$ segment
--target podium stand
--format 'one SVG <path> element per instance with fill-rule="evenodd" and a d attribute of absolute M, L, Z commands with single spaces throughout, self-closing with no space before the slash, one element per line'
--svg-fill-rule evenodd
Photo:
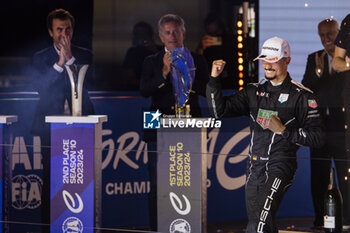
<path fill-rule="evenodd" d="M 207 141 L 207 133 L 204 127 L 199 128 L 195 127 L 186 127 L 186 122 L 193 122 L 209 120 L 205 118 L 200 119 L 188 118 L 175 119 L 167 118 L 161 119 L 162 126 L 157 132 L 157 151 L 158 155 L 157 170 L 157 208 L 158 212 L 157 223 L 159 232 L 206 232 L 206 193 L 207 171 L 206 149 Z"/>
<path fill-rule="evenodd" d="M 50 201 L 50 233 L 75 232 L 100 232 L 93 228 L 99 228 L 101 224 L 102 176 L 101 172 L 102 154 L 102 123 L 107 121 L 107 116 L 103 115 L 101 116 L 47 116 L 45 121 L 51 123 L 51 146 Z"/>
<path fill-rule="evenodd" d="M 1 221 L 0 224 L 0 232 L 8 232 L 9 228 L 6 222 L 9 216 L 9 211 L 11 204 L 11 181 L 12 177 L 11 162 L 11 154 L 12 150 L 13 136 L 10 127 L 11 123 L 17 122 L 17 116 L 10 115 L 6 116 L 4 115 L 0 115 L 0 144 L 1 142 L 0 149 L 0 191 L 1 189 L 0 196 L 0 203 L 1 207 L 0 216 Z"/>

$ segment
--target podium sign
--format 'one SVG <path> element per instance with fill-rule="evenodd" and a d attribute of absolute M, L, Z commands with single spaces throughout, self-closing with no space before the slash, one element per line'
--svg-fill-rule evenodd
<path fill-rule="evenodd" d="M 0 118 L 0 161 L 0 221 L 0 233 L 5 232 L 9 232 L 9 227 L 6 223 L 9 219 L 9 211 L 11 204 L 11 184 L 12 174 L 11 165 L 10 160 L 11 162 L 11 156 L 10 154 L 12 150 L 12 134 L 10 130 L 9 125 L 13 123 L 13 122 L 17 122 L 17 116 L 5 116 L 1 115 Z"/>
<path fill-rule="evenodd" d="M 51 168 L 50 201 L 50 215 L 51 233 L 56 232 L 99 232 L 94 229 L 100 227 L 101 223 L 101 217 L 102 183 L 101 179 L 102 147 L 102 122 L 107 121 L 107 116 L 94 116 L 82 117 L 60 116 L 53 116 L 51 117 L 46 117 L 46 122 L 51 122 Z"/>
<path fill-rule="evenodd" d="M 162 120 L 163 126 L 157 133 L 157 149 L 158 153 L 157 174 L 157 197 L 158 219 L 158 231 L 174 233 L 175 232 L 206 232 L 206 189 L 207 169 L 206 154 L 205 154 L 207 137 L 205 128 L 182 128 L 178 127 L 168 128 L 163 127 L 167 125 L 175 125 L 180 126 L 184 124 L 169 124 L 170 121 L 175 122 L 180 122 L 187 119 L 166 119 Z M 208 119 L 194 119 L 197 121 L 203 121 Z"/>

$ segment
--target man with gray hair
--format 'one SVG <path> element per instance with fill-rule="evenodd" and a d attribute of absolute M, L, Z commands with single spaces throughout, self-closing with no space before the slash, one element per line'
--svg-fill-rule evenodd
<path fill-rule="evenodd" d="M 193 117 L 201 117 L 201 112 L 198 100 L 199 95 L 205 96 L 206 84 L 208 80 L 209 74 L 206 62 L 203 56 L 193 53 L 183 45 L 186 31 L 184 21 L 180 16 L 172 14 L 168 14 L 161 17 L 158 23 L 159 36 L 164 45 L 164 49 L 156 54 L 148 57 L 144 60 L 141 77 L 140 90 L 141 94 L 145 97 L 151 97 L 152 101 L 150 111 L 158 111 L 169 116 L 177 114 L 185 109 L 190 110 L 189 114 Z M 149 199 L 150 216 L 151 230 L 155 230 L 157 217 L 156 196 L 156 169 L 157 157 L 156 153 L 150 153 L 151 150 L 156 151 L 156 130 L 144 129 L 143 139 L 148 145 L 149 157 L 148 166 L 151 188 Z"/>
<path fill-rule="evenodd" d="M 332 163 L 332 157 L 336 168 L 337 176 L 339 183 L 339 187 L 343 197 L 343 221 L 346 225 L 350 225 L 350 210 L 348 207 L 349 199 L 348 182 L 346 178 L 348 173 L 348 167 L 346 162 L 347 158 L 345 146 L 345 125 L 341 91 L 345 81 L 332 69 L 332 61 L 334 57 L 335 47 L 334 43 L 340 28 L 339 23 L 333 19 L 324 19 L 318 25 L 318 33 L 324 49 L 311 53 L 308 57 L 306 68 L 302 83 L 313 91 L 319 104 L 321 115 L 325 124 L 326 132 L 326 140 L 325 145 L 321 148 L 310 148 L 311 188 L 315 217 L 314 224 L 314 228 L 319 229 L 323 228 L 324 224 L 324 197 L 328 188 Z"/>

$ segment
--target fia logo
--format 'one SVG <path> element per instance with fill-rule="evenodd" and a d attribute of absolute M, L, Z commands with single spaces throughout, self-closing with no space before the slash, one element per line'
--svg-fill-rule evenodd
<path fill-rule="evenodd" d="M 78 218 L 74 217 L 70 217 L 66 219 L 65 220 L 62 225 L 62 229 L 63 233 L 82 233 L 83 231 L 83 225 L 82 221 Z"/>
<path fill-rule="evenodd" d="M 176 219 L 170 224 L 169 231 L 171 233 L 191 233 L 191 227 L 189 223 L 189 222 L 184 219 Z"/>
<path fill-rule="evenodd" d="M 41 203 L 41 193 L 43 182 L 40 177 L 34 174 L 27 175 L 29 176 L 21 175 L 17 175 L 12 178 L 12 207 L 19 210 L 28 209 L 35 209 L 39 207 Z"/>
<path fill-rule="evenodd" d="M 144 112 L 143 117 L 143 128 L 146 129 L 159 129 L 160 127 L 160 118 L 161 114 L 158 109 L 156 112 L 150 112 L 148 111 Z"/>

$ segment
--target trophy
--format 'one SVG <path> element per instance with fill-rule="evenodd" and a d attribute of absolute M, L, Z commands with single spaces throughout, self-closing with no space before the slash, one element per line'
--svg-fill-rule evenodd
<path fill-rule="evenodd" d="M 174 48 L 171 54 L 172 63 L 171 64 L 172 67 L 173 85 L 175 97 L 175 113 L 176 117 L 180 118 L 185 117 L 190 117 L 190 105 L 186 104 L 189 99 L 190 92 L 192 92 L 192 86 L 195 72 L 194 63 L 189 51 L 184 49 L 183 53 L 181 53 L 180 49 Z"/>
<path fill-rule="evenodd" d="M 65 65 L 70 81 L 71 86 L 72 102 L 72 116 L 81 116 L 82 114 L 82 95 L 83 85 L 86 73 L 87 70 L 89 65 L 85 64 L 86 65 L 78 65 L 74 64 L 70 66 L 66 65 Z"/>

